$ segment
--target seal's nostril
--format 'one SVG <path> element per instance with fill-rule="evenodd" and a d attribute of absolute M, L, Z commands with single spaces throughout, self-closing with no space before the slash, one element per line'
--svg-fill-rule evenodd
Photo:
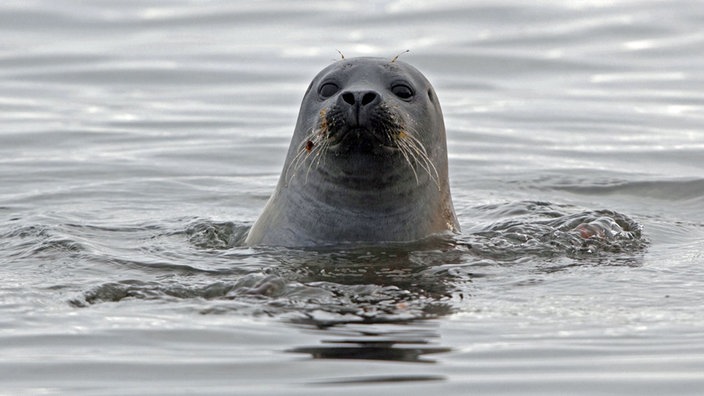
<path fill-rule="evenodd" d="M 379 94 L 374 91 L 347 91 L 340 95 L 341 99 L 346 103 L 351 106 L 366 106 L 375 103 L 379 98 Z"/>
<path fill-rule="evenodd" d="M 364 94 L 361 101 L 361 105 L 364 106 L 370 103 L 371 103 L 376 99 L 377 95 L 375 92 L 368 92 Z"/>
<path fill-rule="evenodd" d="M 354 105 L 355 103 L 355 97 L 353 93 L 349 92 L 346 92 L 341 95 L 341 96 L 343 100 L 347 103 L 351 105 Z"/>

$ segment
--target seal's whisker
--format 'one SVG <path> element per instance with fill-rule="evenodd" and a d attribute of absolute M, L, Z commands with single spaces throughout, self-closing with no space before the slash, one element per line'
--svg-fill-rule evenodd
<path fill-rule="evenodd" d="M 319 155 L 318 159 L 317 163 L 318 162 L 316 166 L 320 166 L 321 158 L 322 160 L 322 165 L 325 166 L 327 158 L 327 151 L 329 150 L 330 144 L 330 140 L 326 138 L 325 137 L 320 145 L 319 151 L 318 155 Z"/>
<path fill-rule="evenodd" d="M 291 180 L 299 170 L 308 160 L 308 165 L 306 173 L 305 183 L 307 183 L 308 176 L 314 164 L 316 168 L 320 166 L 321 158 L 325 158 L 324 154 L 329 146 L 328 135 L 330 128 L 327 115 L 328 109 L 322 108 L 319 113 L 318 122 L 316 127 L 312 129 L 302 140 L 300 148 L 286 169 L 285 173 L 287 182 Z"/>
<path fill-rule="evenodd" d="M 315 163 L 315 169 L 319 167 L 321 162 L 326 156 L 324 155 L 327 150 L 329 146 L 329 141 L 326 136 L 324 129 L 316 129 L 314 135 L 313 140 L 308 140 L 314 142 L 311 148 L 306 157 L 306 159 L 310 158 L 308 164 L 306 172 L 305 183 L 307 183 L 310 172 Z"/>
<path fill-rule="evenodd" d="M 285 170 L 285 176 L 287 183 L 292 179 L 308 157 L 314 153 L 318 154 L 320 143 L 324 138 L 320 132 L 322 131 L 316 128 L 311 131 L 303 140 L 298 151 Z"/>
<path fill-rule="evenodd" d="M 416 151 L 412 146 L 416 143 L 410 141 L 406 139 L 412 137 L 400 121 L 396 111 L 388 106 L 384 105 L 384 110 L 389 120 L 383 129 L 389 142 L 394 142 L 406 162 L 413 173 L 418 186 L 421 183 L 415 165 L 419 163 L 417 156 Z M 421 166 L 422 167 L 430 174 L 428 170 Z"/>
<path fill-rule="evenodd" d="M 435 167 L 434 166 L 428 157 L 424 155 L 420 155 L 421 160 L 423 161 L 419 162 L 420 166 L 424 169 L 436 186 L 440 189 L 440 187 L 438 179 L 434 171 L 435 171 Z"/>
<path fill-rule="evenodd" d="M 396 142 L 404 158 L 413 171 L 417 181 L 418 179 L 414 164 L 416 164 L 422 168 L 439 188 L 439 175 L 436 168 L 432 162 L 425 148 L 420 141 L 407 130 L 403 130 L 397 134 Z M 413 161 L 410 160 L 411 157 Z"/>
<path fill-rule="evenodd" d="M 415 159 L 411 160 L 411 157 L 413 157 L 413 153 L 409 149 L 406 142 L 399 140 L 396 144 L 401 154 L 406 162 L 413 173 L 417 185 L 421 184 L 420 183 L 418 175 L 414 165 Z"/>
<path fill-rule="evenodd" d="M 405 161 L 409 166 L 413 173 L 418 186 L 420 183 L 419 178 L 414 163 L 417 161 L 413 153 L 409 147 L 407 142 L 402 140 L 397 141 L 397 146 Z M 413 158 L 413 160 L 410 159 Z"/>
<path fill-rule="evenodd" d="M 410 150 L 414 153 L 417 160 L 420 159 L 418 163 L 428 174 L 433 180 L 437 182 L 437 172 L 434 166 L 430 160 L 426 152 L 420 149 L 414 144 L 409 144 Z"/>
<path fill-rule="evenodd" d="M 411 143 L 411 147 L 416 151 L 425 164 L 425 169 L 438 185 L 439 174 L 425 147 L 416 137 L 410 134 L 408 136 Z M 430 172 L 432 168 L 432 173 Z"/>
<path fill-rule="evenodd" d="M 292 170 L 293 174 L 290 176 L 293 177 L 303 162 L 306 155 L 309 154 L 306 148 L 306 143 L 302 143 L 301 147 L 296 155 L 287 168 L 286 175 Z"/>
<path fill-rule="evenodd" d="M 294 175 L 302 156 L 306 151 L 304 147 L 302 146 L 299 150 L 296 155 L 291 161 L 285 170 L 285 179 L 287 183 L 290 181 L 293 176 L 292 174 L 290 178 L 289 177 L 289 173 L 293 170 Z"/>
<path fill-rule="evenodd" d="M 315 163 L 316 170 L 320 165 L 320 160 L 326 158 L 324 154 L 329 144 L 328 140 L 324 140 L 320 143 L 315 145 L 314 148 L 315 153 L 309 162 L 308 168 L 306 172 L 305 183 L 307 183 L 309 174 Z"/>

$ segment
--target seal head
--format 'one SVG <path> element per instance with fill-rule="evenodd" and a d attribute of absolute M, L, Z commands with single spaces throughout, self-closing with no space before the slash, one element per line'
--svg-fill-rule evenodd
<path fill-rule="evenodd" d="M 246 240 L 247 245 L 266 245 L 296 247 L 333 245 L 347 243 L 412 242 L 440 233 L 459 232 L 459 225 L 454 212 L 449 186 L 445 129 L 441 109 L 432 86 L 420 72 L 406 63 L 378 58 L 352 58 L 339 61 L 322 70 L 311 83 L 303 99 L 296 127 L 278 184 L 262 214 L 252 227 Z"/>

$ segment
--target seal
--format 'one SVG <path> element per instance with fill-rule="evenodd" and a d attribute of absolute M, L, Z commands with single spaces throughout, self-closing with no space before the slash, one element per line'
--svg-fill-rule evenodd
<path fill-rule="evenodd" d="M 353 58 L 337 61 L 321 71 L 312 81 L 303 98 L 296 126 L 278 184 L 262 213 L 248 233 L 245 244 L 293 247 L 329 246 L 348 243 L 371 244 L 418 241 L 436 234 L 457 233 L 460 229 L 454 210 L 449 186 L 447 148 L 443 115 L 435 91 L 427 79 L 414 67 L 401 61 L 378 58 Z"/>

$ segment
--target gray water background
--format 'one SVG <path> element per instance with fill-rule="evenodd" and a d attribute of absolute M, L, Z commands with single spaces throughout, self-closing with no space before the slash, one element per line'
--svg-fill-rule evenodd
<path fill-rule="evenodd" d="M 704 384 L 704 5 L 699 1 L 274 2 L 179 1 L 9 1 L 0 4 L 0 394 L 241 394 L 246 395 L 333 394 L 703 394 Z M 322 251 L 245 248 L 238 242 L 261 211 L 278 178 L 303 93 L 317 71 L 339 58 L 338 49 L 348 56 L 401 56 L 432 80 L 446 117 L 453 198 L 464 233 L 444 247 L 341 249 Z M 623 227 L 612 241 L 581 241 L 569 232 L 571 225 L 616 218 Z"/>

